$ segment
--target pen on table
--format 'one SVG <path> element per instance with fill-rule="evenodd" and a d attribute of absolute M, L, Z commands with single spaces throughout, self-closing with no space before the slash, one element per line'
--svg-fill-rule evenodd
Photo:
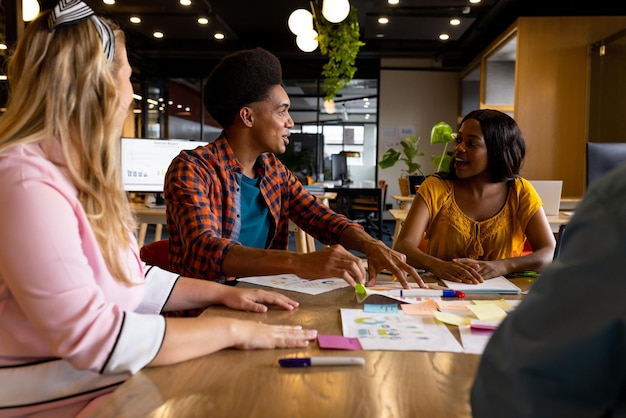
<path fill-rule="evenodd" d="M 434 297 L 438 296 L 443 297 L 451 297 L 464 298 L 466 293 L 450 289 L 436 289 L 416 288 L 414 289 L 400 289 L 399 292 L 400 297 Z"/>
<path fill-rule="evenodd" d="M 361 357 L 308 357 L 304 358 L 284 358 L 278 360 L 280 367 L 299 367 L 322 366 L 338 366 L 361 365 L 365 364 L 365 359 Z"/>

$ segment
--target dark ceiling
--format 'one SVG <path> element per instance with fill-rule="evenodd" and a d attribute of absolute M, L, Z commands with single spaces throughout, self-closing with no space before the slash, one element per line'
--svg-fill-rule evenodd
<path fill-rule="evenodd" d="M 86 0 L 96 11 L 110 15 L 124 27 L 128 36 L 128 48 L 134 63 L 140 66 L 145 75 L 172 77 L 204 77 L 221 57 L 232 51 L 260 46 L 276 54 L 283 64 L 285 78 L 317 77 L 326 61 L 317 50 L 311 53 L 301 52 L 295 44 L 295 36 L 288 30 L 287 21 L 290 13 L 297 8 L 311 9 L 309 0 L 191 0 L 191 5 L 183 6 L 176 0 L 117 0 L 114 5 L 103 4 L 101 0 Z M 386 0 L 350 0 L 358 12 L 362 40 L 366 43 L 359 53 L 356 78 L 377 77 L 381 58 L 417 58 L 428 67 L 446 70 L 459 70 L 464 67 L 520 16 L 575 16 L 626 15 L 626 0 L 591 0 L 586 5 L 562 0 L 486 0 L 474 5 L 467 0 L 400 0 L 398 5 L 389 5 Z M 461 18 L 461 25 L 452 29 L 448 22 L 451 17 Z M 223 41 L 215 40 L 212 35 L 217 29 L 227 35 Z M 376 20 L 381 16 L 389 17 L 390 23 L 383 28 Z M 452 36 L 445 42 L 438 40 L 438 36 L 443 30 Z M 130 23 L 129 18 L 134 15 L 141 17 L 142 23 L 137 25 Z M 209 25 L 201 26 L 197 22 L 199 16 L 208 17 Z M 157 29 L 165 34 L 164 39 L 156 39 L 151 35 Z"/>

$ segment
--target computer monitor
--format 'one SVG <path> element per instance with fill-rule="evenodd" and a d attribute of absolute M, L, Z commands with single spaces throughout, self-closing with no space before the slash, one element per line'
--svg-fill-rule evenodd
<path fill-rule="evenodd" d="M 121 173 L 124 190 L 131 192 L 146 193 L 163 193 L 164 178 L 171 161 L 183 150 L 188 150 L 207 144 L 207 142 L 177 139 L 121 138 Z"/>
<path fill-rule="evenodd" d="M 340 154 L 332 154 L 331 159 L 331 175 L 333 181 L 341 181 L 343 185 L 349 182 L 348 173 L 347 156 Z"/>
<path fill-rule="evenodd" d="M 586 152 L 586 182 L 588 187 L 595 181 L 619 165 L 626 162 L 626 142 L 588 142 Z"/>

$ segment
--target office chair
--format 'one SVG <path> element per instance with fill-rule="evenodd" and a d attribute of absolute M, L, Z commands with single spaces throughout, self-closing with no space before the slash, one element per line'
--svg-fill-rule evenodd
<path fill-rule="evenodd" d="M 149 265 L 154 265 L 168 271 L 170 270 L 169 261 L 169 239 L 164 239 L 156 241 L 141 246 L 140 251 L 140 259 Z"/>
<path fill-rule="evenodd" d="M 384 234 L 391 236 L 391 232 L 383 226 L 383 213 L 385 209 L 385 205 L 387 189 L 387 184 L 385 180 L 379 180 L 379 192 L 376 196 L 372 195 L 370 196 L 356 197 L 351 200 L 350 209 L 350 218 L 363 225 L 367 232 L 374 236 L 374 234 L 381 240 Z"/>
<path fill-rule="evenodd" d="M 555 250 L 553 258 L 553 260 L 556 260 L 559 256 L 561 251 L 562 243 L 566 227 L 566 224 L 561 224 L 559 227 L 558 235 L 557 236 Z"/>

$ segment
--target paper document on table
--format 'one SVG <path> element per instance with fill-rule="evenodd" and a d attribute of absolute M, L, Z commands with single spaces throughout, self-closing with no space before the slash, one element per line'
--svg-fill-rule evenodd
<path fill-rule="evenodd" d="M 358 286 L 356 288 L 356 297 L 358 302 L 363 303 L 366 299 L 369 303 L 380 304 L 395 302 L 413 304 L 417 304 L 429 300 L 441 300 L 441 296 L 400 296 L 400 290 L 404 290 L 400 283 L 392 283 L 390 284 L 372 287 Z M 413 289 L 420 289 L 417 284 L 408 284 Z M 357 290 L 361 289 L 361 293 Z"/>
<path fill-rule="evenodd" d="M 293 274 L 284 274 L 280 275 L 258 276 L 238 278 L 238 281 L 287 290 L 313 295 L 317 295 L 323 293 L 333 290 L 350 286 L 347 282 L 339 278 L 333 278 L 313 280 L 303 279 Z"/>
<path fill-rule="evenodd" d="M 511 294 L 521 294 L 521 289 L 502 276 L 497 277 L 485 280 L 483 283 L 475 284 L 458 283 L 446 280 L 442 280 L 448 288 L 466 293 L 488 293 Z"/>
<path fill-rule="evenodd" d="M 422 351 L 447 352 L 464 352 L 462 347 L 447 327 L 431 317 L 409 316 L 402 313 L 393 314 L 381 313 L 367 313 L 359 309 L 341 309 L 342 324 L 344 337 L 357 338 L 364 350 Z"/>

